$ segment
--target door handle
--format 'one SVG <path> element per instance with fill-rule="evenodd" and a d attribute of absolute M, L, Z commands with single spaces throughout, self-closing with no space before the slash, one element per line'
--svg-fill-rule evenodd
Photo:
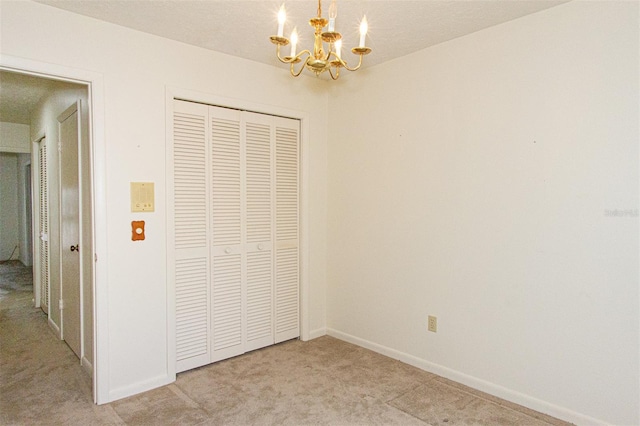
<path fill-rule="evenodd" d="M 77 244 L 74 246 L 73 244 L 70 248 L 70 249 L 73 253 L 73 251 L 78 251 L 79 253 L 79 245 Z"/>

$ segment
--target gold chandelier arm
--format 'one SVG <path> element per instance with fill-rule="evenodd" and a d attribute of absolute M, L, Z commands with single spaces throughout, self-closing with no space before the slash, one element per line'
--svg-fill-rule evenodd
<path fill-rule="evenodd" d="M 307 50 L 304 50 L 297 55 L 289 61 L 290 63 L 290 72 L 293 77 L 297 77 L 301 74 L 304 69 L 308 59 L 311 55 L 311 52 Z M 295 71 L 294 65 L 299 62 L 302 62 L 302 66 L 301 64 L 299 71 Z M 301 58 L 303 54 L 307 54 L 307 56 L 303 61 Z"/>
<path fill-rule="evenodd" d="M 331 77 L 333 80 L 337 80 L 339 78 L 340 66 L 335 66 L 336 70 L 336 72 L 335 77 L 332 70 L 332 67 L 329 67 L 329 73 Z"/>
<path fill-rule="evenodd" d="M 345 61 L 341 60 L 340 60 L 345 69 L 346 69 L 349 71 L 354 71 L 358 70 L 361 66 L 362 65 L 363 55 L 358 55 L 359 57 L 358 65 L 357 66 L 353 68 L 349 67 Z"/>
<path fill-rule="evenodd" d="M 279 44 L 277 45 L 276 46 L 277 51 L 276 49 L 277 58 L 278 58 L 280 62 L 284 63 L 288 63 L 291 61 L 285 60 L 285 59 L 281 57 L 280 52 L 280 46 Z"/>
<path fill-rule="evenodd" d="M 308 50 L 304 50 L 300 52 L 294 57 L 288 56 L 282 57 L 280 53 L 280 45 L 277 45 L 277 58 L 278 58 L 280 62 L 293 65 L 294 64 L 302 61 L 302 56 L 306 54 L 307 56 L 303 62 L 306 64 L 306 59 L 311 56 L 311 52 Z M 294 76 L 297 76 L 301 73 L 298 73 Z"/>
<path fill-rule="evenodd" d="M 363 55 L 362 54 L 358 54 L 359 58 L 359 61 L 357 66 L 353 68 L 349 67 L 347 63 L 341 58 L 337 56 L 337 54 L 333 51 L 331 51 L 327 56 L 327 61 L 329 61 L 332 55 L 335 59 L 330 62 L 335 63 L 337 62 L 343 67 L 349 71 L 355 71 L 359 69 L 361 67 Z M 333 65 L 338 68 L 340 67 L 335 65 Z"/>

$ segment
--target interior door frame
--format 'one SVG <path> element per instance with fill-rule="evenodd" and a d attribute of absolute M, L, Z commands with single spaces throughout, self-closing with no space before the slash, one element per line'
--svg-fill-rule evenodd
<path fill-rule="evenodd" d="M 93 344 L 94 348 L 93 371 L 93 397 L 95 404 L 109 403 L 108 313 L 107 262 L 107 231 L 106 176 L 106 145 L 104 135 L 104 83 L 102 74 L 8 55 L 0 55 L 0 69 L 21 74 L 69 82 L 86 86 L 88 91 L 89 133 L 88 147 L 90 152 L 92 196 L 92 210 L 91 215 L 92 223 L 94 263 L 93 274 Z"/>
<path fill-rule="evenodd" d="M 300 322 L 300 339 L 306 341 L 313 338 L 309 322 L 310 303 L 309 296 L 309 161 L 310 117 L 307 112 L 295 110 L 243 100 L 223 97 L 206 93 L 174 87 L 166 86 L 165 104 L 166 112 L 166 126 L 167 159 L 165 164 L 170 165 L 173 159 L 173 116 L 175 99 L 191 101 L 216 106 L 230 108 L 264 114 L 296 119 L 300 121 L 299 200 L 300 206 L 299 220 L 300 256 L 300 298 L 299 302 Z M 171 381 L 176 381 L 176 341 L 175 280 L 170 278 L 170 269 L 175 259 L 171 258 L 171 251 L 168 245 L 167 256 L 167 360 L 168 377 Z M 173 177 L 172 167 L 166 166 L 167 196 L 167 234 L 170 239 L 174 232 L 172 203 L 173 195 Z"/>

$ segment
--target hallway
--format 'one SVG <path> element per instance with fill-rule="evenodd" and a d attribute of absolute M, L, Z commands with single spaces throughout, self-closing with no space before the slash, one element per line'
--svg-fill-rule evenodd
<path fill-rule="evenodd" d="M 6 425 L 21 424 L 69 424 L 90 423 L 117 424 L 121 422 L 110 406 L 97 406 L 92 403 L 91 378 L 81 367 L 78 359 L 64 342 L 57 339 L 47 323 L 47 316 L 38 308 L 34 308 L 31 275 L 31 270 L 16 260 L 0 264 L 0 424 Z"/>

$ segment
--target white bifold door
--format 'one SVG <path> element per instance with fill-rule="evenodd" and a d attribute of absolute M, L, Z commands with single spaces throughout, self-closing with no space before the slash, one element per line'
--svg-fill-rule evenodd
<path fill-rule="evenodd" d="M 169 274 L 175 279 L 177 373 L 299 336 L 299 121 L 285 118 L 176 100 L 174 104 L 172 157 L 173 177 L 173 232 L 169 250 L 173 253 Z"/>

